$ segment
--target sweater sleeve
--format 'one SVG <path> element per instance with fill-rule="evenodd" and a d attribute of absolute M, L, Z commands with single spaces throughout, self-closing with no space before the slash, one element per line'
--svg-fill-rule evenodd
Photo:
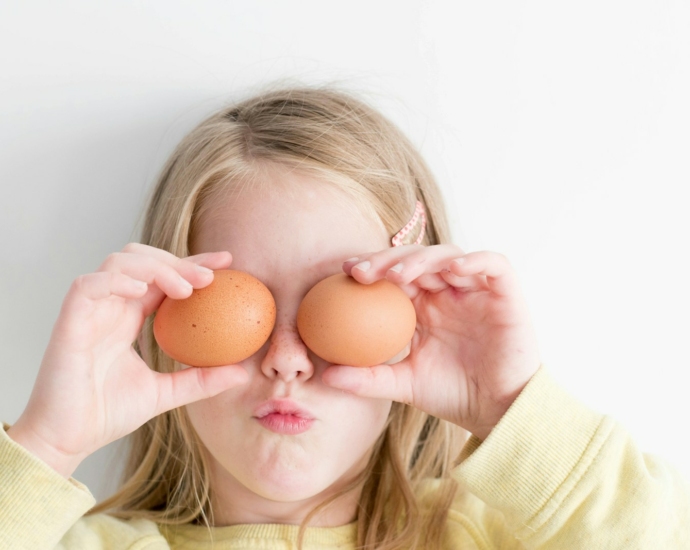
<path fill-rule="evenodd" d="M 495 428 L 483 442 L 472 436 L 464 447 L 455 475 L 462 487 L 477 497 L 470 518 L 488 547 L 506 549 L 522 548 L 548 550 L 578 548 L 615 549 L 690 548 L 690 485 L 678 472 L 657 457 L 641 453 L 627 432 L 611 418 L 590 410 L 558 386 L 542 365 Z"/>
<path fill-rule="evenodd" d="M 169 550 L 169 545 L 154 522 L 144 519 L 121 520 L 104 513 L 82 517 L 97 501 L 85 485 L 72 478 L 66 479 L 7 435 L 8 424 L 4 423 L 0 434 L 0 550 Z"/>
<path fill-rule="evenodd" d="M 96 500 L 86 486 L 72 478 L 67 480 L 42 461 L 13 440 L 5 433 L 10 426 L 3 422 L 3 428 L 0 432 L 0 548 L 54 548 L 69 528 L 95 504 Z"/>

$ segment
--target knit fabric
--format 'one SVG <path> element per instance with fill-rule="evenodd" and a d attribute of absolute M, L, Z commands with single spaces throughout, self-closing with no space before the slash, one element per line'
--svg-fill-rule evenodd
<path fill-rule="evenodd" d="M 443 531 L 444 549 L 510 550 L 517 549 L 690 549 L 690 484 L 676 471 L 657 457 L 641 453 L 625 430 L 609 417 L 593 412 L 558 386 L 543 365 L 484 442 L 472 436 L 465 446 L 454 474 L 460 486 Z M 83 517 L 96 501 L 88 488 L 71 477 L 68 481 L 6 435 L 7 423 L 0 432 L 0 549 L 31 549 L 158 550 L 169 549 L 202 550 L 215 549 L 295 550 L 299 526 L 270 524 L 240 525 L 213 528 L 211 535 L 206 527 L 197 525 L 161 526 L 146 520 L 123 521 L 104 514 Z M 356 524 L 329 528 L 308 528 L 303 549 L 355 549 Z M 431 479 L 423 491 L 433 491 L 436 483 Z"/>

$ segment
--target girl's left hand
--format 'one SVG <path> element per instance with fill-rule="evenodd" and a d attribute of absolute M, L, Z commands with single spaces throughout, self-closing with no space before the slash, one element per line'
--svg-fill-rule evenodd
<path fill-rule="evenodd" d="M 488 251 L 465 253 L 453 244 L 432 245 L 405 245 L 359 256 L 358 260 L 344 263 L 343 270 L 358 281 L 367 284 L 384 278 L 398 285 L 413 302 L 417 317 L 417 325 L 408 356 L 394 365 L 385 364 L 367 368 L 331 365 L 323 374 L 323 381 L 328 385 L 363 396 L 389 399 L 410 404 L 432 415 L 455 423 L 484 440 L 541 365 L 536 336 L 516 275 L 506 256 Z M 402 265 L 401 271 L 390 269 Z"/>

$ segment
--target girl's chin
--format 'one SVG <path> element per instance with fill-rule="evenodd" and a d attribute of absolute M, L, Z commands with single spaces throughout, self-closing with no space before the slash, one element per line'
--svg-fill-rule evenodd
<path fill-rule="evenodd" d="M 297 502 L 311 499 L 323 493 L 333 486 L 336 480 L 329 480 L 319 483 L 315 476 L 313 471 L 311 476 L 308 472 L 274 472 L 242 482 L 242 484 L 253 493 L 265 499 L 277 502 Z"/>
<path fill-rule="evenodd" d="M 345 478 L 351 478 L 347 473 L 320 469 L 318 464 L 310 462 L 309 464 L 294 464 L 284 463 L 280 465 L 260 465 L 255 463 L 241 470 L 235 468 L 226 470 L 229 475 L 227 489 L 230 494 L 240 494 L 246 491 L 245 496 L 251 498 L 250 493 L 269 501 L 288 503 L 295 503 L 301 501 L 320 500 L 333 494 L 346 484 Z"/>

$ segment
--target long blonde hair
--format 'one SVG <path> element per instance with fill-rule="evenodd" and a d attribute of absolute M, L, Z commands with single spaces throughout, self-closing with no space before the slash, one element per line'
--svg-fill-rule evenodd
<path fill-rule="evenodd" d="M 391 236 L 408 222 L 418 199 L 426 208 L 427 226 L 422 245 L 450 243 L 450 233 L 440 190 L 422 156 L 396 126 L 362 100 L 331 86 L 273 87 L 207 117 L 181 141 L 165 165 L 149 200 L 140 242 L 186 257 L 199 221 L 226 191 L 261 185 L 260 171 L 270 163 L 316 175 L 345 191 L 362 210 L 377 216 Z M 456 426 L 401 403 L 393 403 L 386 427 L 377 442 L 367 469 L 342 493 L 362 486 L 357 522 L 358 546 L 366 549 L 440 548 L 443 526 L 457 486 L 449 474 L 468 434 Z M 208 463 L 183 406 L 154 417 L 128 437 L 130 444 L 121 486 L 114 495 L 96 505 L 88 514 L 103 512 L 122 519 L 145 518 L 160 524 L 214 523 Z M 134 347 L 156 372 L 173 372 L 177 365 L 159 350 L 152 333 L 152 315 L 142 329 L 141 344 Z M 432 479 L 435 489 L 420 501 L 421 488 Z M 311 513 L 302 524 L 300 543 L 310 519 L 328 503 L 324 503 Z M 414 230 L 407 239 L 418 237 Z"/>

